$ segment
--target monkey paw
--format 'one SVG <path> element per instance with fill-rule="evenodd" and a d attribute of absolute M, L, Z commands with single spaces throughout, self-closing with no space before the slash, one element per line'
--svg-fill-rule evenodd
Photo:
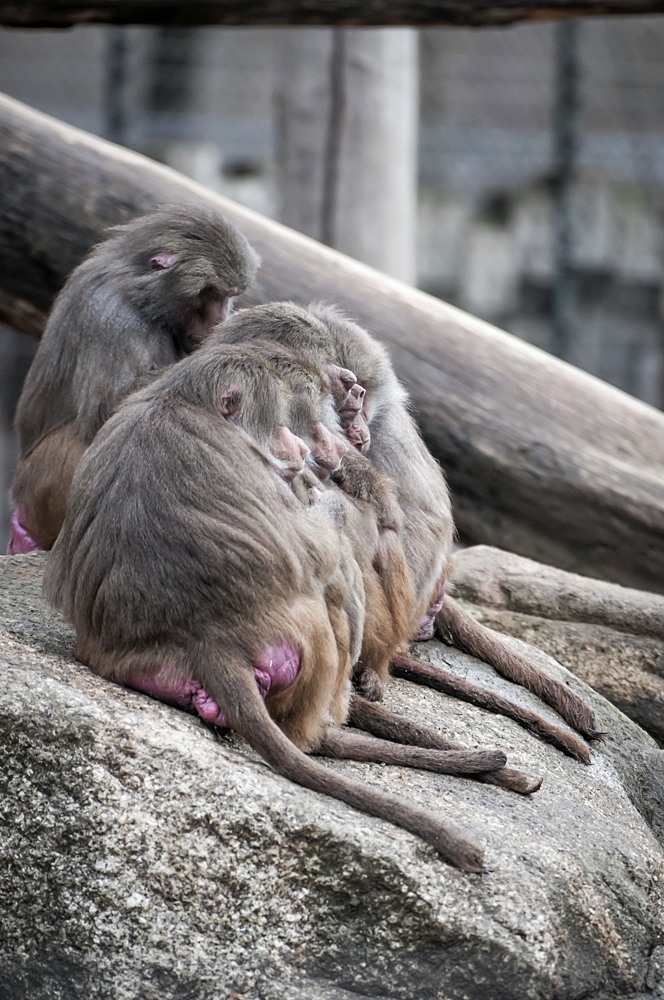
<path fill-rule="evenodd" d="M 412 641 L 426 641 L 433 638 L 435 629 L 435 618 L 442 608 L 444 600 L 445 588 L 444 581 L 439 590 L 435 601 L 431 606 L 420 624 L 417 632 L 414 636 Z"/>
<path fill-rule="evenodd" d="M 356 666 L 352 680 L 354 689 L 359 695 L 368 700 L 373 702 L 382 701 L 385 686 L 383 681 L 375 671 L 368 668 Z"/>
<path fill-rule="evenodd" d="M 41 550 L 33 538 L 28 530 L 21 521 L 17 510 L 13 510 L 10 521 L 10 535 L 7 553 L 9 555 L 14 555 L 25 554 Z"/>

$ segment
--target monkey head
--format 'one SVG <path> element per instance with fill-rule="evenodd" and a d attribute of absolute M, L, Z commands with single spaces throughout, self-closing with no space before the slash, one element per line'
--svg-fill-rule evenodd
<path fill-rule="evenodd" d="M 293 394 L 290 427 L 310 444 L 311 452 L 308 462 L 318 478 L 324 479 L 337 467 L 347 447 L 343 439 L 346 435 L 346 428 L 359 418 L 363 404 L 364 390 L 352 371 L 334 362 L 336 342 L 324 325 L 306 309 L 291 302 L 279 302 L 243 310 L 213 332 L 209 341 L 210 347 L 219 342 L 251 345 L 274 364 L 289 383 Z M 365 420 L 365 439 L 369 438 Z"/>
<path fill-rule="evenodd" d="M 239 230 L 211 207 L 196 204 L 164 206 L 145 216 L 110 230 L 108 238 L 95 249 L 99 253 L 113 253 L 114 261 L 124 270 L 126 294 L 150 327 L 160 329 L 171 335 L 181 356 L 189 354 L 205 340 L 215 326 L 227 318 L 231 310 L 233 298 L 243 292 L 253 280 L 259 264 L 259 258 Z"/>
<path fill-rule="evenodd" d="M 349 320 L 332 304 L 316 302 L 309 306 L 310 313 L 324 326 L 327 333 L 329 358 L 354 373 L 356 380 L 365 390 L 361 407 L 367 427 L 366 432 L 373 421 L 379 419 L 384 408 L 406 402 L 406 394 L 395 375 L 386 349 L 357 324 Z M 353 423 L 354 417 L 348 423 Z"/>
<path fill-rule="evenodd" d="M 241 427 L 255 443 L 284 480 L 290 483 L 303 470 L 310 451 L 308 444 L 290 428 L 290 407 L 293 393 L 289 385 L 272 364 L 250 348 L 243 345 L 219 344 L 207 347 L 185 362 L 195 376 L 188 381 L 195 386 L 196 398 L 190 401 L 197 404 L 201 402 Z"/>

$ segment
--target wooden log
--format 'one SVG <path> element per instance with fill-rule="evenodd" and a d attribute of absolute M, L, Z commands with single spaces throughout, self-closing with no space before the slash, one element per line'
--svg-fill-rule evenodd
<path fill-rule="evenodd" d="M 490 4 L 477 0 L 382 0 L 370 3 L 353 3 L 347 0 L 203 0 L 97 0 L 93 3 L 82 0 L 30 0 L 15 1 L 0 4 L 0 24 L 15 27 L 65 27 L 94 23 L 170 25 L 295 25 L 400 26 L 501 26 L 523 21 L 579 17 L 661 13 L 664 8 L 661 0 L 537 0 L 506 0 Z"/>
<path fill-rule="evenodd" d="M 102 229 L 166 201 L 208 201 L 239 226 L 264 258 L 258 282 L 244 301 L 256 302 L 289 297 L 305 303 L 315 298 L 334 300 L 388 345 L 398 374 L 410 391 L 426 442 L 445 467 L 453 491 L 458 528 L 470 540 L 493 544 L 554 565 L 648 590 L 664 592 L 664 414 L 592 377 L 448 305 L 239 206 L 142 157 L 53 120 L 5 97 L 0 100 L 0 185 L 5 203 L 0 219 L 0 289 L 44 312 L 70 269 L 80 261 Z"/>

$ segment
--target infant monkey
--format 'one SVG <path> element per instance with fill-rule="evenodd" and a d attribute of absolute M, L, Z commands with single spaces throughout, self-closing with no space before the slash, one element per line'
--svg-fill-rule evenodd
<path fill-rule="evenodd" d="M 212 328 L 228 316 L 234 298 L 253 282 L 259 259 L 240 232 L 216 211 L 204 205 L 165 206 L 126 225 L 109 229 L 102 240 L 70 275 L 55 302 L 20 397 L 15 422 L 19 437 L 20 454 L 12 492 L 15 505 L 9 554 L 52 547 L 63 520 L 70 483 L 80 457 L 119 402 L 139 385 L 141 380 L 191 353 L 205 340 Z"/>
<path fill-rule="evenodd" d="M 349 739 L 342 727 L 349 710 L 352 644 L 348 594 L 362 594 L 362 579 L 349 548 L 315 506 L 306 509 L 278 473 L 279 461 L 270 453 L 289 394 L 283 380 L 265 360 L 223 347 L 199 352 L 172 367 L 149 386 L 130 396 L 97 435 L 77 469 L 63 526 L 48 559 L 44 593 L 77 628 L 76 656 L 104 677 L 164 695 L 214 723 L 236 729 L 276 770 L 301 784 L 333 796 L 366 813 L 386 819 L 426 840 L 446 859 L 467 871 L 481 871 L 483 850 L 472 837 L 429 812 L 329 770 L 306 755 L 307 751 L 335 757 L 348 756 Z M 364 759 L 415 766 L 446 773 L 485 774 L 502 767 L 506 757 L 498 751 L 450 751 L 404 746 L 353 732 L 351 746 Z M 246 395 L 239 383 L 254 386 Z"/>

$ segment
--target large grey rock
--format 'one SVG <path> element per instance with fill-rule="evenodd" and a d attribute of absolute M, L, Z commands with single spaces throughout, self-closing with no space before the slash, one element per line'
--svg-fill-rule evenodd
<path fill-rule="evenodd" d="M 349 1000 L 356 996 L 430 1000 L 566 1000 L 664 996 L 664 764 L 653 741 L 624 716 L 550 661 L 545 662 L 595 701 L 610 735 L 590 768 L 575 763 L 506 720 L 404 682 L 393 684 L 388 705 L 474 744 L 500 745 L 514 765 L 544 774 L 542 791 L 527 799 L 475 782 L 373 765 L 327 764 L 431 807 L 474 830 L 486 844 L 488 870 L 482 876 L 466 876 L 448 865 L 414 837 L 278 777 L 236 738 L 218 738 L 192 717 L 98 679 L 72 659 L 73 633 L 40 599 L 41 556 L 0 559 L 0 655 L 4 678 L 0 703 L 1 750 L 0 991 L 1 1000 L 118 1000 L 256 998 L 268 1000 Z M 432 642 L 425 647 L 430 658 L 503 689 L 512 687 L 481 665 Z"/>

